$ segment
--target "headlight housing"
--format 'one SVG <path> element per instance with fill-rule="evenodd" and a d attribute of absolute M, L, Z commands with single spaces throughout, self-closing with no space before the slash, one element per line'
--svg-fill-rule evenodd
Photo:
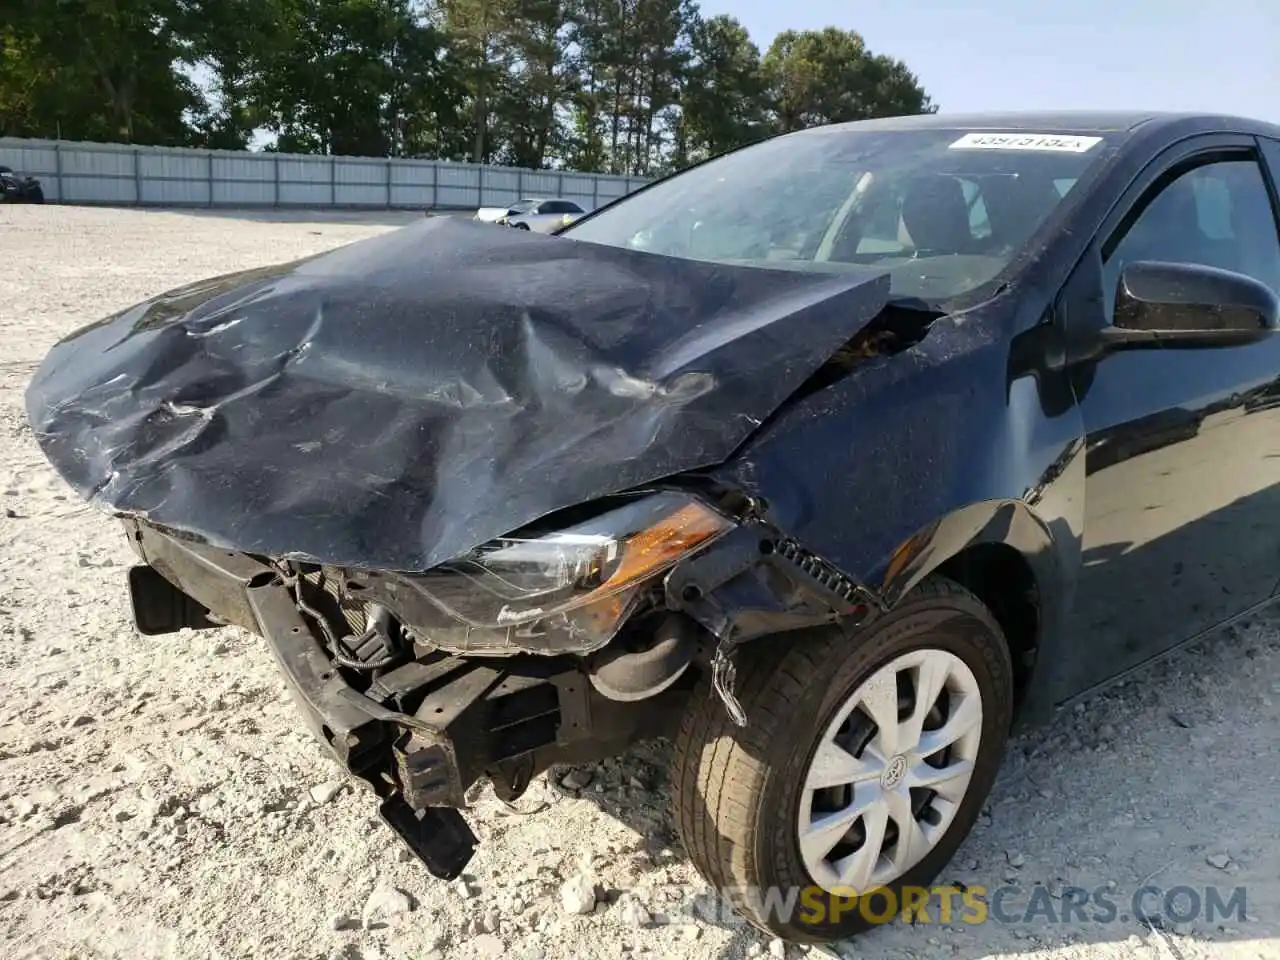
<path fill-rule="evenodd" d="M 563 529 L 526 531 L 487 543 L 422 575 L 389 577 L 378 582 L 379 591 L 411 632 L 434 646 L 458 653 L 588 653 L 608 643 L 640 602 L 645 587 L 684 558 L 710 544 L 734 526 L 734 522 L 694 497 L 672 491 L 643 496 Z"/>

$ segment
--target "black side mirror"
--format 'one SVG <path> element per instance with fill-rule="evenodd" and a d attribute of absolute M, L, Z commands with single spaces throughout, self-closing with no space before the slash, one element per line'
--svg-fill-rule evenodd
<path fill-rule="evenodd" d="M 1107 346 L 1227 346 L 1247 344 L 1262 339 L 1280 327 L 1280 297 L 1267 285 L 1243 274 L 1199 264 L 1141 261 L 1128 264 L 1122 272 L 1116 295 L 1112 326 L 1103 332 Z"/>

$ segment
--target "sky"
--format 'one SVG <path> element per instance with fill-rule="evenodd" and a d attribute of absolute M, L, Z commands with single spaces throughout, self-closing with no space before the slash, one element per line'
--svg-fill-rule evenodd
<path fill-rule="evenodd" d="M 870 50 L 905 61 L 943 113 L 992 110 L 1102 108 L 1225 112 L 1280 123 L 1280 0 L 1073 0 L 856 0 L 805 0 L 793 4 L 770 0 L 699 0 L 704 15 L 727 13 L 739 18 L 763 52 L 779 31 L 834 26 L 859 31 Z"/>

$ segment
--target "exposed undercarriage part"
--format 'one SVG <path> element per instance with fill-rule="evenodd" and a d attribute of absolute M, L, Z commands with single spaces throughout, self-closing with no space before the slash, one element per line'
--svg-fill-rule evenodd
<path fill-rule="evenodd" d="M 756 637 L 819 624 L 862 621 L 876 612 L 873 594 L 747 513 L 733 528 L 649 585 L 616 635 L 596 650 L 461 655 L 431 643 L 431 629 L 402 620 L 373 576 L 310 564 L 273 562 L 181 540 L 138 520 L 125 521 L 132 543 L 148 567 L 131 580 L 141 626 L 153 633 L 218 625 L 205 612 L 265 635 L 312 729 L 381 798 L 380 815 L 435 875 L 450 880 L 461 872 L 478 842 L 460 813 L 468 786 L 486 776 L 506 802 L 518 798 L 536 775 L 556 763 L 592 761 L 617 753 L 637 740 L 673 734 L 691 689 L 707 675 L 737 723 L 748 723 L 732 692 L 733 649 Z"/>

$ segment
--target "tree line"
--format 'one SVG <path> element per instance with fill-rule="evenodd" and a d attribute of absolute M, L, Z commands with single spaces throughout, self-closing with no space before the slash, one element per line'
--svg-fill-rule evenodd
<path fill-rule="evenodd" d="M 767 136 L 821 123 L 934 111 L 931 100 L 905 63 L 870 51 L 856 32 L 838 29 L 782 32 L 763 53 L 733 16 L 703 17 L 695 0 L 8 0 L 13 11 L 0 24 L 0 134 L 241 150 L 259 129 L 275 136 L 273 150 L 317 154 L 416 157 L 655 176 Z"/>

